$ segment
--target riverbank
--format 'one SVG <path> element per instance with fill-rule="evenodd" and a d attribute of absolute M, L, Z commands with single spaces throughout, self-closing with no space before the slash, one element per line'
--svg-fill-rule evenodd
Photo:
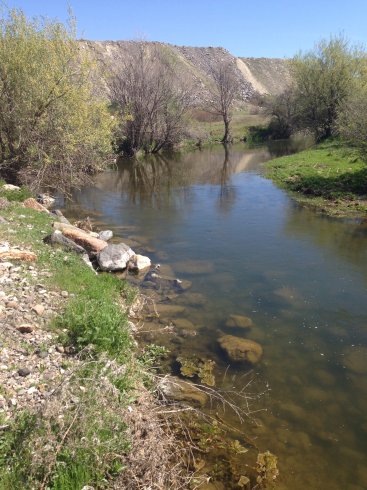
<path fill-rule="evenodd" d="M 44 238 L 53 232 L 52 224 L 59 219 L 46 211 L 24 207 L 22 202 L 10 201 L 4 196 L 21 201 L 26 196 L 22 190 L 3 191 L 0 200 L 0 234 L 1 238 L 0 261 L 1 294 L 0 301 L 1 344 L 0 381 L 0 490 L 14 490 L 30 488 L 64 490 L 86 486 L 137 489 L 154 483 L 162 488 L 176 488 L 188 482 L 190 471 L 182 463 L 183 449 L 165 429 L 158 400 L 153 397 L 155 382 L 149 368 L 159 358 L 159 353 L 149 348 L 139 350 L 133 337 L 134 325 L 128 320 L 129 310 L 136 297 L 136 291 L 120 278 L 110 274 L 97 274 L 75 253 L 45 243 Z"/>
<path fill-rule="evenodd" d="M 292 196 L 300 203 L 310 206 L 326 214 L 338 217 L 365 217 L 367 212 L 367 170 L 366 163 L 361 159 L 356 150 L 339 141 L 328 141 L 296 154 L 271 160 L 267 165 L 266 175 L 273 180 L 281 187 L 291 192 Z"/>

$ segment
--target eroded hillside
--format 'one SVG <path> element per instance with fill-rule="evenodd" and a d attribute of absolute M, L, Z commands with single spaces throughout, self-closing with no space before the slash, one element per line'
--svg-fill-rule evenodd
<path fill-rule="evenodd" d="M 282 92 L 290 82 L 290 75 L 286 59 L 258 58 L 237 58 L 224 48 L 218 47 L 195 47 L 177 46 L 164 43 L 146 43 L 148 48 L 153 44 L 163 50 L 168 57 L 176 64 L 178 71 L 193 83 L 198 101 L 204 97 L 212 83 L 211 68 L 221 61 L 227 62 L 232 68 L 241 85 L 241 92 L 242 100 L 246 101 L 259 94 L 276 94 Z M 100 72 L 102 76 L 96 77 L 96 85 L 99 91 L 105 92 L 107 88 L 104 78 L 119 66 L 132 45 L 132 41 L 86 41 L 81 41 L 84 50 L 88 51 L 97 64 L 101 68 Z"/>

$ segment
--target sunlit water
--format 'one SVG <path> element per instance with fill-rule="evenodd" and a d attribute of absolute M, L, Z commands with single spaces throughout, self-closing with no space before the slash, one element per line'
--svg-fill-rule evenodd
<path fill-rule="evenodd" d="M 254 414 L 258 424 L 249 421 L 246 430 L 262 451 L 268 449 L 279 457 L 280 476 L 279 488 L 288 490 L 321 489 L 367 489 L 367 423 L 366 416 L 367 394 L 367 224 L 330 219 L 298 206 L 283 192 L 262 176 L 262 164 L 273 156 L 288 151 L 283 147 L 249 149 L 237 145 L 226 153 L 222 147 L 171 157 L 151 158 L 136 164 L 121 162 L 117 168 L 98 176 L 95 185 L 76 194 L 74 203 L 65 210 L 70 216 L 91 216 L 101 227 L 113 229 L 114 234 L 149 255 L 155 264 L 160 263 L 163 271 L 192 282 L 192 288 L 178 299 L 186 308 L 182 315 L 196 325 L 197 337 L 184 337 L 179 343 L 174 335 L 165 334 L 163 340 L 174 354 L 194 353 L 216 360 L 218 386 L 230 384 L 239 390 L 247 381 L 243 376 L 245 368 L 229 366 L 218 348 L 217 341 L 230 314 L 246 315 L 253 319 L 255 326 L 246 336 L 261 343 L 264 349 L 263 359 L 255 368 L 260 388 L 269 384 L 270 392 L 252 407 L 268 409 Z"/>

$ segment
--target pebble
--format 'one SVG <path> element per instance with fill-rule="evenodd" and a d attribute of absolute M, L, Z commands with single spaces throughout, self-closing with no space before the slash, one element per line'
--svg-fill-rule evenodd
<path fill-rule="evenodd" d="M 56 347 L 56 351 L 60 353 L 64 353 L 65 351 L 64 347 L 61 345 L 57 345 Z"/>
<path fill-rule="evenodd" d="M 61 291 L 61 296 L 65 298 L 67 298 L 69 295 L 70 294 L 66 291 Z"/>
<path fill-rule="evenodd" d="M 43 315 L 45 310 L 44 306 L 40 304 L 37 304 L 33 306 L 32 309 L 38 316 L 42 316 Z"/>
<path fill-rule="evenodd" d="M 32 325 L 28 324 L 23 324 L 18 327 L 17 326 L 17 330 L 21 333 L 29 333 L 33 332 L 34 328 Z"/>
<path fill-rule="evenodd" d="M 22 377 L 26 377 L 27 376 L 31 373 L 30 369 L 26 368 L 22 368 L 18 370 L 18 374 Z"/>

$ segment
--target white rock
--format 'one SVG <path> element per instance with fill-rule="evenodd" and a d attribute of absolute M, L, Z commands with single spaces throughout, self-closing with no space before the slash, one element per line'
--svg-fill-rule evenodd
<path fill-rule="evenodd" d="M 151 261 L 148 257 L 138 254 L 136 255 L 135 255 L 130 259 L 129 268 L 136 269 L 140 271 L 149 268 L 151 265 Z"/>
<path fill-rule="evenodd" d="M 15 185 L 9 184 L 4 184 L 3 187 L 4 190 L 20 190 L 20 187 Z"/>
<path fill-rule="evenodd" d="M 133 250 L 130 247 L 123 243 L 118 244 L 112 244 L 108 245 L 98 253 L 97 258 L 100 269 L 104 271 L 116 271 L 123 270 L 126 268 L 129 261 L 135 254 Z"/>

